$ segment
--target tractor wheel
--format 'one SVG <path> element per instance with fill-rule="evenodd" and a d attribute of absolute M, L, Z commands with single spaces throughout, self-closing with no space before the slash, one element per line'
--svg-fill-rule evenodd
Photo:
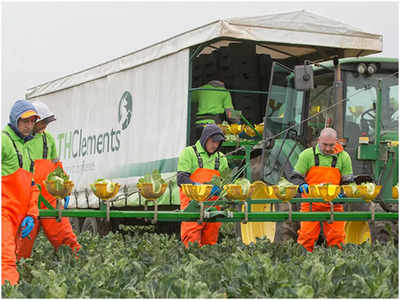
<path fill-rule="evenodd" d="M 81 232 L 89 231 L 93 234 L 99 234 L 100 236 L 104 236 L 108 234 L 111 230 L 111 223 L 107 222 L 106 219 L 101 218 L 87 217 L 83 223 L 82 227 Z"/>
<path fill-rule="evenodd" d="M 300 227 L 300 223 L 298 222 L 277 222 L 275 235 L 274 242 L 279 243 L 281 243 L 287 241 L 287 240 L 291 240 L 295 242 L 297 241 L 297 232 Z M 279 203 L 275 205 L 276 211 L 288 211 L 288 204 L 286 203 Z M 297 211 L 297 205 L 292 205 L 292 209 L 293 211 Z"/>
<path fill-rule="evenodd" d="M 398 222 L 394 222 L 386 221 L 388 222 L 380 221 L 374 221 L 376 222 L 369 221 L 369 225 L 371 229 L 371 234 L 372 242 L 374 242 L 378 241 L 381 243 L 385 243 L 394 242 L 397 246 L 398 242 Z"/>
<path fill-rule="evenodd" d="M 373 242 L 379 241 L 381 243 L 387 243 L 393 241 L 397 246 L 398 240 L 398 222 L 396 221 L 374 221 L 376 222 L 368 221 L 371 232 L 372 243 Z M 376 205 L 375 210 L 376 208 L 376 212 L 381 212 L 388 211 L 379 205 Z M 390 205 L 393 210 L 394 205 Z"/>
<path fill-rule="evenodd" d="M 81 230 L 81 232 L 90 232 L 93 234 L 97 234 L 98 232 L 98 227 L 97 223 L 96 218 L 92 217 L 86 217 L 84 221 Z"/>
<path fill-rule="evenodd" d="M 72 227 L 72 229 L 75 234 L 75 235 L 79 235 L 79 234 L 81 231 L 81 227 L 82 223 L 80 218 L 76 217 L 70 217 L 69 220 Z"/>

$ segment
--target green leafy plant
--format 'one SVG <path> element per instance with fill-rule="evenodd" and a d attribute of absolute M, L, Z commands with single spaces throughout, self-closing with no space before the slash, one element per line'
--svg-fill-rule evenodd
<path fill-rule="evenodd" d="M 146 231 L 140 226 L 123 226 L 122 230 L 102 237 L 86 232 L 81 233 L 78 237 L 81 248 L 77 259 L 68 246 L 61 246 L 56 253 L 44 234 L 40 232 L 35 242 L 32 258 L 20 260 L 17 264 L 20 280 L 17 286 L 2 285 L 2 298 L 303 298 L 307 297 L 320 298 L 398 298 L 399 288 L 398 257 L 398 246 L 392 243 L 384 244 L 377 243 L 373 245 L 366 243 L 361 245 L 345 244 L 342 250 L 317 245 L 311 254 L 297 243 L 290 241 L 280 244 L 273 243 L 263 237 L 256 242 L 245 246 L 233 233 L 234 223 L 229 224 L 230 233 L 225 231 L 216 245 L 199 247 L 195 245 L 185 248 L 177 235 L 158 234 Z"/>
<path fill-rule="evenodd" d="M 61 167 L 57 166 L 57 168 L 52 172 L 48 174 L 47 179 L 48 181 L 53 180 L 62 179 L 64 181 L 69 180 L 69 177 L 64 171 Z"/>
<path fill-rule="evenodd" d="M 361 186 L 366 186 L 367 190 L 367 191 L 369 194 L 373 194 L 375 190 L 376 186 L 376 184 L 375 183 L 367 182 L 365 183 L 361 183 Z"/>
<path fill-rule="evenodd" d="M 90 184 L 91 191 L 92 190 L 95 194 L 96 190 L 96 184 L 100 183 L 101 184 L 106 184 L 106 190 L 108 193 L 112 193 L 114 191 L 116 183 L 111 181 L 112 180 L 104 179 L 98 179 L 92 184 Z"/>
<path fill-rule="evenodd" d="M 49 173 L 46 179 L 46 181 L 51 182 L 55 182 L 55 188 L 57 191 L 61 191 L 64 190 L 64 181 L 68 181 L 69 179 L 69 177 L 64 171 L 61 167 L 57 166 L 57 167 L 53 172 Z"/>
<path fill-rule="evenodd" d="M 154 169 L 151 174 L 148 173 L 138 180 L 138 184 L 153 184 L 153 190 L 156 194 L 157 193 L 161 190 L 161 186 L 167 182 L 162 178 L 162 177 L 159 170 L 158 169 Z"/>
<path fill-rule="evenodd" d="M 285 178 L 283 177 L 281 177 L 280 181 L 278 183 L 279 190 L 280 194 L 284 195 L 286 192 L 287 187 L 291 186 L 295 186 Z"/>
<path fill-rule="evenodd" d="M 248 179 L 243 177 L 243 178 L 236 179 L 234 182 L 234 184 L 240 185 L 242 189 L 243 194 L 245 194 L 247 195 L 249 191 L 251 183 Z"/>
<path fill-rule="evenodd" d="M 216 176 L 214 175 L 209 183 L 209 184 L 216 185 L 222 189 L 225 184 L 229 184 L 232 182 L 232 178 L 233 176 L 232 171 L 230 168 L 226 168 L 224 171 L 220 172 L 220 176 Z"/>

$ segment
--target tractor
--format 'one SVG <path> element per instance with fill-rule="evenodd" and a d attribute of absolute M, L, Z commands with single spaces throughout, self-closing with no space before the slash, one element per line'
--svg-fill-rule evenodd
<path fill-rule="evenodd" d="M 383 199 L 392 198 L 392 187 L 398 184 L 398 71 L 398 59 L 374 57 L 355 58 L 335 59 L 326 62 L 313 64 L 307 61 L 301 66 L 296 66 L 294 70 L 277 62 L 273 62 L 265 116 L 263 139 L 251 150 L 251 180 L 261 180 L 270 185 L 276 184 L 283 178 L 289 179 L 301 151 L 316 144 L 320 131 L 327 126 L 337 130 L 339 141 L 352 158 L 353 172 L 356 183 L 371 182 L 384 186 L 377 199 L 379 209 L 389 212 L 398 212 L 398 205 L 384 204 Z M 347 221 L 346 226 L 346 242 L 357 244 L 367 241 L 378 241 L 398 240 L 398 222 L 367 221 Z M 297 238 L 298 222 L 264 222 L 258 223 L 238 224 L 237 230 L 245 243 L 249 243 L 259 237 L 267 236 L 271 241 L 280 242 Z M 287 203 L 254 206 L 253 211 L 287 211 Z M 345 211 L 361 211 L 368 210 L 368 204 L 345 203 Z"/>

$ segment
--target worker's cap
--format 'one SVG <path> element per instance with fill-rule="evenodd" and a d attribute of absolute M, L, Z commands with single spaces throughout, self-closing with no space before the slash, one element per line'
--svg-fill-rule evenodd
<path fill-rule="evenodd" d="M 225 138 L 223 134 L 217 133 L 215 134 L 210 137 L 214 142 L 218 142 L 225 141 Z"/>
<path fill-rule="evenodd" d="M 47 124 L 51 122 L 56 120 L 54 113 L 50 111 L 49 107 L 44 103 L 39 101 L 35 101 L 34 103 L 33 101 L 33 105 L 37 111 L 40 117 L 40 120 L 37 120 L 37 122 L 42 121 L 46 123 Z"/>
<path fill-rule="evenodd" d="M 10 124 L 12 124 L 15 128 L 19 127 L 17 123 L 19 119 L 26 119 L 35 116 L 36 118 L 40 118 L 40 117 L 36 109 L 32 104 L 32 103 L 26 100 L 17 100 L 12 107 L 10 113 Z"/>
<path fill-rule="evenodd" d="M 24 112 L 20 115 L 20 119 L 25 119 L 29 118 L 33 116 L 36 116 L 38 120 L 40 118 L 38 114 L 33 110 L 29 110 Z"/>

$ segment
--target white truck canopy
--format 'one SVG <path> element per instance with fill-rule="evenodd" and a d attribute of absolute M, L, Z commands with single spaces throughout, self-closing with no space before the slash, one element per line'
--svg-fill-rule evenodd
<path fill-rule="evenodd" d="M 293 56 L 315 61 L 328 59 L 334 56 L 338 56 L 338 58 L 363 56 L 382 52 L 382 35 L 368 33 L 349 25 L 302 10 L 300 11 L 244 18 L 233 18 L 216 21 L 178 35 L 150 46 L 85 70 L 45 83 L 27 90 L 25 98 L 29 99 L 71 87 L 116 73 L 172 54 L 193 46 L 208 43 L 216 47 L 224 45 L 227 41 L 242 40 L 258 41 L 257 52 L 268 54 L 274 59 L 282 59 Z"/>

